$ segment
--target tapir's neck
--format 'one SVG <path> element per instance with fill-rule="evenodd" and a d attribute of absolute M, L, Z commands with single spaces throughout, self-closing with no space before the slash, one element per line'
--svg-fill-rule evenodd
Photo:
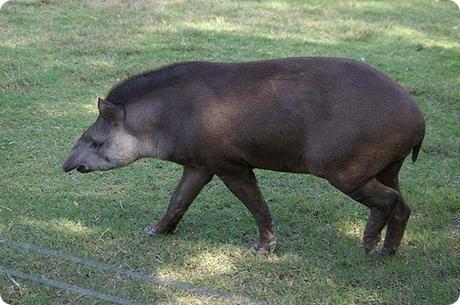
<path fill-rule="evenodd" d="M 155 134 L 157 135 L 151 135 L 145 139 L 140 139 L 139 144 L 139 154 L 141 158 L 158 158 L 164 160 L 171 160 L 174 151 L 173 146 L 173 141 L 162 135 Z"/>
<path fill-rule="evenodd" d="M 165 103 L 172 104 L 168 99 L 166 103 L 161 97 L 156 97 L 154 100 L 150 99 L 143 99 L 133 102 L 126 106 L 127 119 L 133 132 L 138 139 L 139 158 L 145 158 L 149 157 L 176 162 L 182 158 L 184 148 L 177 136 L 184 133 L 180 130 L 176 130 L 182 128 L 180 124 L 175 124 L 174 117 L 168 113 L 170 107 L 164 107 Z"/>

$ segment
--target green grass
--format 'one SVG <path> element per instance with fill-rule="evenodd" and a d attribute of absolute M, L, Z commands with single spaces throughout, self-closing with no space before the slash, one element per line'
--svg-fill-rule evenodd
<path fill-rule="evenodd" d="M 0 235 L 52 249 L 216 290 L 234 293 L 265 302 L 288 304 L 448 304 L 454 303 L 460 292 L 460 26 L 459 11 L 451 1 L 181 1 L 123 1 L 123 6 L 112 1 L 43 1 L 10 1 L 0 12 Z M 364 255 L 359 246 L 368 211 L 323 181 L 312 176 L 256 171 L 261 187 L 271 207 L 280 243 L 276 253 L 265 258 L 255 258 L 247 250 L 257 237 L 254 221 L 245 209 L 216 178 L 205 188 L 179 226 L 177 233 L 152 239 L 143 235 L 142 228 L 158 219 L 166 208 L 169 196 L 180 177 L 180 166 L 156 160 L 142 160 L 129 167 L 106 173 L 64 175 L 59 168 L 72 143 L 97 116 L 96 98 L 104 95 L 119 80 L 141 71 L 180 61 L 191 60 L 240 61 L 306 55 L 348 57 L 365 61 L 396 79 L 411 92 L 426 116 L 427 134 L 417 163 L 406 162 L 401 173 L 402 190 L 415 209 L 400 251 L 395 257 L 382 258 Z M 0 265 L 27 273 L 37 274 L 147 304 L 225 304 L 217 299 L 205 298 L 57 260 L 3 246 L 0 250 Z M 94 299 L 16 279 L 19 287 L 8 277 L 0 275 L 0 294 L 10 304 L 105 304 Z"/>

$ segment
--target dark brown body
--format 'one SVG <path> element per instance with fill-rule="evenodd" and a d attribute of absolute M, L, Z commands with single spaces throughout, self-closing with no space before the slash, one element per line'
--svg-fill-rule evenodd
<path fill-rule="evenodd" d="M 367 251 L 373 250 L 378 242 L 382 228 L 389 225 L 383 251 L 393 253 L 400 243 L 410 211 L 399 190 L 398 173 L 405 157 L 413 150 L 415 159 L 424 136 L 424 119 L 418 107 L 405 90 L 383 74 L 364 64 L 346 59 L 326 58 L 294 58 L 277 60 L 233 64 L 198 62 L 180 64 L 133 78 L 113 89 L 107 98 L 109 102 L 124 108 L 124 127 L 143 138 L 139 157 L 157 157 L 184 165 L 184 174 L 167 212 L 157 225 L 148 228 L 149 233 L 159 233 L 173 230 L 201 188 L 215 175 L 219 176 L 231 191 L 246 205 L 256 218 L 260 234 L 260 243 L 253 249 L 258 253 L 269 251 L 274 247 L 274 235 L 268 208 L 258 188 L 252 169 L 258 168 L 297 173 L 309 173 L 326 179 L 338 189 L 370 208 L 371 213 L 364 237 L 364 245 Z M 153 147 L 149 153 L 148 145 Z"/>

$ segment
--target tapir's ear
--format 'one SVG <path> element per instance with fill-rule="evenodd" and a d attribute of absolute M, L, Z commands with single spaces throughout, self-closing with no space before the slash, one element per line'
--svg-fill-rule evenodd
<path fill-rule="evenodd" d="M 103 119 L 108 122 L 111 123 L 116 124 L 120 124 L 123 122 L 124 116 L 124 109 L 123 105 L 118 105 L 110 102 L 101 98 L 98 98 L 98 106 L 99 112 Z"/>

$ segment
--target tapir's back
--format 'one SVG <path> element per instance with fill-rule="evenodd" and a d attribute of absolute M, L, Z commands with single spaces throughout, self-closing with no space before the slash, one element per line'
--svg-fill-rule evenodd
<path fill-rule="evenodd" d="M 200 155 L 204 154 L 210 159 L 222 157 L 239 159 L 254 167 L 293 172 L 310 172 L 319 175 L 331 164 L 339 163 L 354 154 L 360 157 L 364 154 L 367 159 L 374 159 L 368 154 L 370 146 L 383 163 L 406 154 L 422 140 L 424 132 L 423 119 L 417 106 L 402 88 L 386 76 L 365 64 L 345 59 L 325 58 L 295 58 L 237 64 L 197 63 L 201 72 L 195 83 L 198 98 L 193 100 L 201 147 L 213 148 L 206 152 L 200 151 Z"/>

